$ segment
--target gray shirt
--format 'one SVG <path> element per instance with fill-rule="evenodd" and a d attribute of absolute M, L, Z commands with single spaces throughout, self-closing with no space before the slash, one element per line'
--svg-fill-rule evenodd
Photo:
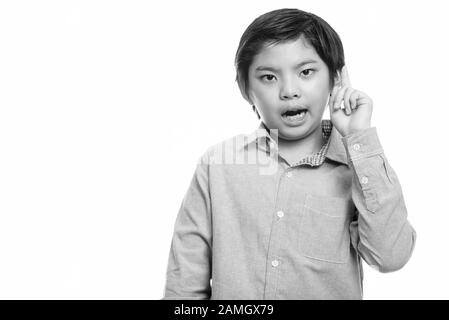
<path fill-rule="evenodd" d="M 322 120 L 323 136 L 326 142 L 318 153 L 303 158 L 291 165 L 278 154 L 276 142 L 262 124 L 251 134 L 234 136 L 211 147 L 201 156 L 176 218 L 168 262 L 164 299 L 363 299 L 363 272 L 361 259 L 380 272 L 390 272 L 400 269 L 409 259 L 415 246 L 416 232 L 407 220 L 407 212 L 398 178 L 386 158 L 374 127 L 342 137 L 329 120 Z"/>

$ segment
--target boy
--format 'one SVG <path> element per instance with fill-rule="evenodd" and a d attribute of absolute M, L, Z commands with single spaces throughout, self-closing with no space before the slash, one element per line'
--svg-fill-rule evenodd
<path fill-rule="evenodd" d="M 344 61 L 343 46 L 337 33 L 323 20 L 315 15 L 295 9 L 282 9 L 269 12 L 257 18 L 243 34 L 236 55 L 237 81 L 242 94 L 262 121 L 256 133 L 236 136 L 209 149 L 201 158 L 177 216 L 169 258 L 164 299 L 363 299 L 362 259 L 369 265 L 381 272 L 390 272 L 400 269 L 409 260 L 415 245 L 416 233 L 407 219 L 407 212 L 398 178 L 386 159 L 374 127 L 370 125 L 373 103 L 367 94 L 351 87 Z M 330 120 L 322 120 L 325 105 L 329 105 Z M 256 156 L 259 162 L 250 161 Z"/>

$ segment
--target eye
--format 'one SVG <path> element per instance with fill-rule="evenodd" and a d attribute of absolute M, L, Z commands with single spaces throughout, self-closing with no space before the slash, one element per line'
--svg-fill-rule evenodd
<path fill-rule="evenodd" d="M 260 77 L 262 80 L 265 79 L 267 79 L 270 83 L 271 81 L 274 77 L 274 75 L 269 74 L 265 74 L 267 75 L 264 75 Z"/>
<path fill-rule="evenodd" d="M 302 71 L 301 74 L 304 74 L 305 77 L 308 77 L 316 70 L 312 69 L 306 69 Z"/>

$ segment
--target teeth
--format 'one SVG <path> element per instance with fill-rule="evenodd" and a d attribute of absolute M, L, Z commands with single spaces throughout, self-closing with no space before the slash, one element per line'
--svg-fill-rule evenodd
<path fill-rule="evenodd" d="M 291 121 L 298 121 L 303 119 L 306 113 L 305 111 L 300 111 L 300 113 L 292 116 L 284 116 Z"/>

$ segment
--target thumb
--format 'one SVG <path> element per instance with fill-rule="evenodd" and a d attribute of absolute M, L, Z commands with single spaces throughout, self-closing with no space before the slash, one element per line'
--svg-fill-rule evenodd
<path fill-rule="evenodd" d="M 335 126 L 338 127 L 347 120 L 347 117 L 344 112 L 344 109 L 338 108 L 333 109 L 330 105 L 329 108 L 330 119 Z"/>

